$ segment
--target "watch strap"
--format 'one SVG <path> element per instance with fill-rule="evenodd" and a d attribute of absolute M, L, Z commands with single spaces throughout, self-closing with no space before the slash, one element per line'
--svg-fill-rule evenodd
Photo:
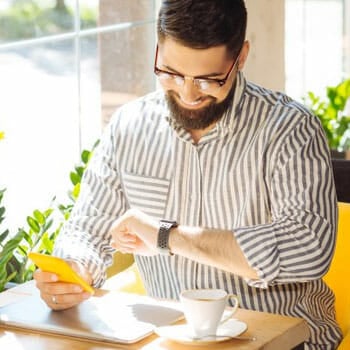
<path fill-rule="evenodd" d="M 169 245 L 169 237 L 171 229 L 178 226 L 179 225 L 175 222 L 177 221 L 165 220 L 160 220 L 160 224 L 158 234 L 157 243 L 157 247 L 160 254 L 167 255 L 173 255 L 170 250 Z"/>

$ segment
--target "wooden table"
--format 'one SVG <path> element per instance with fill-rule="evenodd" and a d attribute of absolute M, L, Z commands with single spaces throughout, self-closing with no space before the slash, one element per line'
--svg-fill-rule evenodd
<path fill-rule="evenodd" d="M 291 349 L 303 342 L 309 337 L 309 332 L 307 324 L 303 319 L 296 318 L 254 311 L 239 309 L 234 317 L 247 323 L 248 328 L 244 335 L 257 337 L 255 341 L 240 340 L 234 339 L 220 343 L 220 349 L 247 350 L 254 350 L 258 349 L 271 350 L 284 350 Z M 65 350 L 69 349 L 78 350 L 103 350 L 121 349 L 134 350 L 138 349 L 147 350 L 163 350 L 167 349 L 172 350 L 182 350 L 192 348 L 195 350 L 206 349 L 218 349 L 218 344 L 198 346 L 183 345 L 160 338 L 156 335 L 152 335 L 139 342 L 129 345 L 100 343 L 60 336 L 56 336 L 42 333 L 35 333 L 31 331 L 20 330 L 7 328 L 1 325 L 0 330 L 0 349 L 23 350 Z M 24 288 L 23 293 L 27 293 Z"/>

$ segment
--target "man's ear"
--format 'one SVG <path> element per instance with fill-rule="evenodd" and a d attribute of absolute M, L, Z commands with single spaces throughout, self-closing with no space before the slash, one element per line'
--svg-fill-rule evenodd
<path fill-rule="evenodd" d="M 243 69 L 249 53 L 250 48 L 250 44 L 248 40 L 245 40 L 245 41 L 242 47 L 241 53 L 239 58 L 238 69 L 241 70 Z"/>

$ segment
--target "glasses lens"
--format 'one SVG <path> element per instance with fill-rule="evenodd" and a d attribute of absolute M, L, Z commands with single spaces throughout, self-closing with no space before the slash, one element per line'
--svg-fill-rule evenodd
<path fill-rule="evenodd" d="M 183 86 L 184 84 L 184 79 L 183 77 L 174 75 L 174 76 L 171 77 L 174 79 L 172 79 L 175 84 L 179 86 Z"/>
<path fill-rule="evenodd" d="M 156 73 L 161 83 L 168 86 L 178 86 L 182 87 L 184 85 L 184 81 L 185 81 L 184 77 L 174 74 L 169 74 L 165 72 L 163 72 L 157 71 Z M 218 82 L 214 80 L 200 79 L 192 79 L 192 82 L 198 90 L 208 93 L 217 91 L 220 87 L 221 86 Z"/>
<path fill-rule="evenodd" d="M 172 79 L 171 75 L 166 73 L 160 72 L 158 72 L 156 73 L 160 81 L 165 81 L 163 82 L 170 81 Z"/>
<path fill-rule="evenodd" d="M 184 85 L 184 81 L 183 77 L 172 74 L 169 74 L 165 72 L 156 72 L 157 75 L 161 83 L 169 85 L 175 85 L 182 86 Z"/>
<path fill-rule="evenodd" d="M 216 90 L 220 87 L 220 84 L 216 81 L 212 80 L 200 79 L 194 79 L 193 81 L 196 87 L 200 90 L 206 92 L 212 92 Z"/>

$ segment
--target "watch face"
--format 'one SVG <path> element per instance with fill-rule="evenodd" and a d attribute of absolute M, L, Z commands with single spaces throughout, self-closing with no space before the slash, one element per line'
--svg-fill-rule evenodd
<path fill-rule="evenodd" d="M 168 220 L 160 220 L 160 224 L 166 224 L 169 228 L 174 227 L 178 226 L 177 225 L 177 222 L 176 221 Z"/>

